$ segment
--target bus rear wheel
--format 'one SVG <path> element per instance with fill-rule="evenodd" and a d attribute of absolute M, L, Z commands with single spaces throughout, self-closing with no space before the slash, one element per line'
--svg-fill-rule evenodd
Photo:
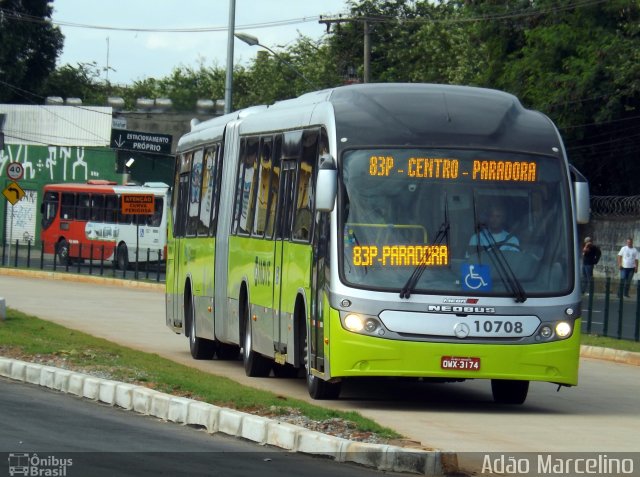
<path fill-rule="evenodd" d="M 188 300 L 185 304 L 185 314 L 189 324 L 189 342 L 190 352 L 193 358 L 197 360 L 205 360 L 212 359 L 215 353 L 215 341 L 197 337 L 195 316 L 193 312 L 192 299 L 190 292 L 187 299 Z"/>
<path fill-rule="evenodd" d="M 57 255 L 58 264 L 64 266 L 69 265 L 71 262 L 69 254 L 70 250 L 69 244 L 66 239 L 63 239 L 58 242 L 56 255 Z"/>
<path fill-rule="evenodd" d="M 529 381 L 491 379 L 491 385 L 494 402 L 501 404 L 510 404 L 519 405 L 524 403 L 527 397 L 529 386 Z"/>
<path fill-rule="evenodd" d="M 248 304 L 244 304 L 242 312 L 244 324 L 244 335 L 242 355 L 243 355 L 243 362 L 246 375 L 252 377 L 267 377 L 271 371 L 272 365 L 272 361 L 264 356 L 252 350 L 252 322 L 250 316 Z"/>
<path fill-rule="evenodd" d="M 128 255 L 128 250 L 126 244 L 122 243 L 118 245 L 116 255 L 116 260 L 118 268 L 123 271 L 127 269 L 129 264 Z"/>

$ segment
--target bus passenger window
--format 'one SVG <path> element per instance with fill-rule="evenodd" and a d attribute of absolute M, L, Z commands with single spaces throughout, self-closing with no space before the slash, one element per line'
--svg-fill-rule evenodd
<path fill-rule="evenodd" d="M 117 219 L 118 211 L 118 197 L 115 195 L 106 195 L 105 198 L 105 216 L 104 220 L 108 223 L 116 223 Z"/>
<path fill-rule="evenodd" d="M 202 188 L 200 210 L 197 231 L 197 235 L 202 236 L 208 235 L 210 227 L 211 214 L 213 206 L 213 194 L 214 188 L 213 183 L 215 178 L 214 173 L 215 148 L 208 148 L 205 152 L 205 160 L 202 181 Z"/>
<path fill-rule="evenodd" d="M 258 141 L 257 138 L 249 138 L 246 144 L 245 153 L 241 158 L 240 173 L 241 171 L 241 194 L 239 198 L 240 201 L 238 231 L 242 234 L 248 234 L 252 227 L 255 207 L 255 201 L 258 177 L 257 164 Z"/>
<path fill-rule="evenodd" d="M 317 146 L 318 133 L 317 129 L 312 131 L 305 131 L 303 138 L 303 144 L 302 159 L 298 170 L 297 181 L 296 205 L 292 239 L 308 241 L 311 234 L 312 219 L 313 201 L 314 166 L 317 160 L 318 154 Z"/>
<path fill-rule="evenodd" d="M 91 205 L 90 220 L 97 222 L 103 222 L 105 213 L 105 197 L 102 195 L 91 195 Z"/>
<path fill-rule="evenodd" d="M 275 139 L 271 156 L 271 176 L 267 209 L 266 226 L 266 238 L 272 238 L 274 234 L 274 226 L 276 218 L 276 213 L 278 201 L 278 196 L 280 185 L 280 152 L 282 141 L 282 136 L 278 135 Z"/>
<path fill-rule="evenodd" d="M 272 174 L 272 163 L 271 159 L 272 143 L 272 138 L 264 139 L 260 150 L 259 175 L 257 186 L 257 195 L 256 199 L 254 224 L 252 234 L 258 236 L 264 236 L 267 217 L 267 209 L 270 183 Z"/>
<path fill-rule="evenodd" d="M 75 202 L 76 198 L 74 193 L 62 193 L 61 210 L 61 218 L 65 220 L 72 220 L 76 217 L 74 217 Z"/>
<path fill-rule="evenodd" d="M 159 227 L 162 221 L 163 205 L 163 199 L 156 196 L 154 204 L 154 214 L 146 216 L 147 218 L 147 225 L 151 227 Z"/>
<path fill-rule="evenodd" d="M 203 170 L 203 150 L 197 150 L 193 156 L 193 160 L 189 192 L 189 197 L 187 225 L 187 236 L 195 236 L 197 231 L 199 216 L 201 191 Z"/>
<path fill-rule="evenodd" d="M 80 194 L 77 196 L 76 219 L 79 220 L 89 220 L 90 208 L 90 201 L 89 194 Z"/>

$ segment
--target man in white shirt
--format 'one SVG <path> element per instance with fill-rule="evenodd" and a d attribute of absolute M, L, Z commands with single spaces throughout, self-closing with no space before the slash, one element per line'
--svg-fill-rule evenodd
<path fill-rule="evenodd" d="M 631 237 L 626 240 L 626 245 L 621 248 L 617 257 L 617 261 L 620 272 L 620 290 L 617 296 L 621 296 L 621 292 L 624 291 L 624 295 L 629 298 L 630 294 L 630 287 L 633 276 L 638 270 L 638 259 L 640 255 L 637 249 L 633 245 L 633 240 Z"/>

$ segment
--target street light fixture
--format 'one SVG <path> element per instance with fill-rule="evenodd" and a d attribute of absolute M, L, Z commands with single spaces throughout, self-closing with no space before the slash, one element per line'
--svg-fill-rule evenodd
<path fill-rule="evenodd" d="M 314 89 L 318 89 L 317 85 L 316 85 L 309 80 L 296 68 L 290 63 L 285 60 L 278 54 L 270 48 L 260 43 L 258 38 L 252 35 L 245 33 L 239 32 L 235 32 L 234 34 L 236 38 L 237 38 L 250 46 L 259 46 L 265 49 L 269 52 L 279 61 L 286 65 L 299 76 L 309 85 Z"/>

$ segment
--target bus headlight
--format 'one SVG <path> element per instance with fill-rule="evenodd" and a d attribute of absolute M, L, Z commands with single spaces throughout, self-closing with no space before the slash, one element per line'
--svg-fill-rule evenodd
<path fill-rule="evenodd" d="M 547 339 L 551 337 L 552 335 L 552 329 L 550 326 L 546 325 L 542 327 L 540 331 L 540 336 L 545 339 Z"/>
<path fill-rule="evenodd" d="M 364 320 L 362 316 L 355 314 L 351 313 L 346 316 L 344 320 L 344 324 L 349 331 L 356 332 L 361 332 L 364 328 Z"/>
<path fill-rule="evenodd" d="M 559 337 L 564 338 L 570 335 L 572 328 L 570 324 L 566 322 L 562 321 L 557 323 L 555 329 L 556 333 Z"/>

